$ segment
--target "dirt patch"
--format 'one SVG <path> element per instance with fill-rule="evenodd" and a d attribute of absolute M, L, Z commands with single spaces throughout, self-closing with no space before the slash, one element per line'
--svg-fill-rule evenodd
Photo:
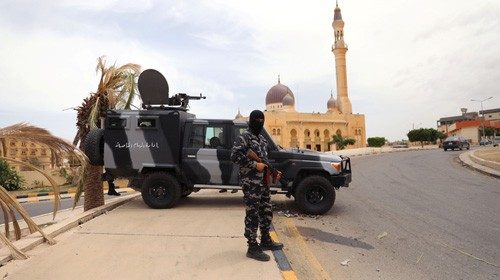
<path fill-rule="evenodd" d="M 496 162 L 500 162 L 500 147 L 496 147 L 498 148 L 490 148 L 478 150 L 474 152 L 474 154 L 475 156 L 485 160 Z"/>

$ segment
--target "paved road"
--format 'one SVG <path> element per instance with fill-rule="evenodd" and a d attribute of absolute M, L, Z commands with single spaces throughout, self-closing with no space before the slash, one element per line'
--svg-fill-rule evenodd
<path fill-rule="evenodd" d="M 21 204 L 30 215 L 32 217 L 53 212 L 53 200 L 45 201 L 29 203 L 23 203 Z M 71 208 L 73 207 L 73 203 L 74 199 L 72 198 L 67 198 L 61 200 L 60 210 Z M 105 194 L 104 196 L 105 200 L 117 197 L 115 196 L 109 196 Z M 83 205 L 84 197 L 82 197 L 77 205 L 78 206 Z M 4 224 L 4 219 L 3 215 L 0 215 L 0 224 Z M 16 212 L 17 219 L 21 219 L 21 216 Z"/>
<path fill-rule="evenodd" d="M 300 279 L 396 279 L 500 279 L 500 180 L 476 172 L 462 166 L 458 160 L 459 151 L 428 150 L 424 151 L 405 152 L 363 157 L 353 159 L 353 182 L 350 188 L 337 191 L 337 200 L 332 210 L 326 215 L 319 218 L 303 217 L 288 218 L 276 215 L 275 226 L 287 248 L 286 252 Z M 288 201 L 277 206 L 293 207 Z M 339 264 L 346 259 L 350 260 L 347 266 Z"/>

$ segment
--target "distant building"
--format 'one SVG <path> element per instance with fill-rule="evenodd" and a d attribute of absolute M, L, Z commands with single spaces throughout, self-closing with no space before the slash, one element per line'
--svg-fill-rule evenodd
<path fill-rule="evenodd" d="M 56 165 L 56 160 L 51 151 L 48 147 L 35 143 L 27 141 L 21 141 L 16 139 L 10 138 L 5 138 L 5 143 L 7 152 L 6 157 L 12 158 L 21 161 L 33 164 L 41 169 L 45 169 L 52 168 Z M 14 167 L 17 171 L 23 171 L 29 169 L 25 167 L 25 166 L 11 162 L 8 162 L 10 166 Z M 0 146 L 0 150 L 4 150 L 1 144 Z"/>
<path fill-rule="evenodd" d="M 338 4 L 334 11 L 334 19 L 332 25 L 334 32 L 334 43 L 332 47 L 332 51 L 335 57 L 337 93 L 336 99 L 331 93 L 329 100 L 325 100 L 324 106 L 325 112 L 316 112 L 308 113 L 296 111 L 295 106 L 296 99 L 292 91 L 278 79 L 278 83 L 270 88 L 265 99 L 266 106 L 265 115 L 265 127 L 275 142 L 283 147 L 297 147 L 320 151 L 329 151 L 334 148 L 329 144 L 334 134 L 339 134 L 345 137 L 356 139 L 355 145 L 349 147 L 366 147 L 365 115 L 361 114 L 352 114 L 352 106 L 348 94 L 346 59 L 347 46 L 344 41 L 344 23 Z M 247 119 L 238 111 L 235 119 Z"/>
<path fill-rule="evenodd" d="M 482 137 L 482 127 L 491 127 L 495 129 L 497 133 L 497 135 L 500 134 L 500 108 L 495 108 L 497 109 L 484 110 L 484 119 L 482 118 L 483 114 L 483 111 L 475 112 L 464 113 L 459 116 L 444 117 L 439 119 L 437 122 L 437 130 L 442 132 L 448 136 L 461 136 L 473 143 L 478 143 Z"/>

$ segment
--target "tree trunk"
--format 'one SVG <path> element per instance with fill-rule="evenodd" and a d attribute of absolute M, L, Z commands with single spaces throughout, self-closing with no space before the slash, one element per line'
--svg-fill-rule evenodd
<path fill-rule="evenodd" d="M 103 188 L 101 179 L 103 171 L 103 166 L 96 166 L 88 165 L 87 170 L 86 179 L 84 183 L 84 190 L 85 194 L 84 201 L 84 211 L 85 211 L 104 205 L 104 201 Z"/>
<path fill-rule="evenodd" d="M 5 138 L 1 138 L 0 141 L 2 152 L 1 154 L 0 152 L 0 156 L 7 157 L 8 157 L 6 140 Z"/>

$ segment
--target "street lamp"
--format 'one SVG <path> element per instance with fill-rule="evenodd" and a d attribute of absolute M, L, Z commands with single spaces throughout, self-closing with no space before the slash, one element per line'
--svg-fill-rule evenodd
<path fill-rule="evenodd" d="M 482 128 L 482 139 L 486 138 L 485 137 L 485 132 L 484 121 L 484 117 L 483 102 L 489 100 L 493 98 L 494 97 L 489 97 L 482 100 L 479 100 L 471 99 L 471 101 L 480 102 L 481 106 L 482 118 L 481 122 Z"/>

